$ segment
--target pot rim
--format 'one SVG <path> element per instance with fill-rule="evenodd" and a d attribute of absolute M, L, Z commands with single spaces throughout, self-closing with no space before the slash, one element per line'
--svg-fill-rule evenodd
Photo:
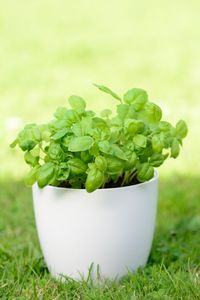
<path fill-rule="evenodd" d="M 154 169 L 154 175 L 150 180 L 143 182 L 132 185 L 124 186 L 120 187 L 108 188 L 100 188 L 94 191 L 94 192 L 107 191 L 118 190 L 125 189 L 129 189 L 131 188 L 143 186 L 148 184 L 154 181 L 157 181 L 159 177 L 158 171 Z M 76 188 L 70 188 L 60 187 L 48 185 L 43 188 L 39 188 L 38 183 L 37 185 L 37 181 L 33 186 L 34 187 L 36 187 L 41 190 L 48 188 L 48 189 L 64 191 L 86 191 L 86 189 L 79 188 L 75 189 Z"/>

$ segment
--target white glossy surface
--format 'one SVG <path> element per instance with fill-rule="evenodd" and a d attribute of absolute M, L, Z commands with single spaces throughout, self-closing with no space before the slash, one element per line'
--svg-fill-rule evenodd
<path fill-rule="evenodd" d="M 100 274 L 104 278 L 114 279 L 119 278 L 127 273 L 128 270 L 135 270 L 140 266 L 145 266 L 150 252 L 153 237 L 155 222 L 157 202 L 157 174 L 151 181 L 128 187 L 109 189 L 100 189 L 92 193 L 88 193 L 84 190 L 59 188 L 48 186 L 40 190 L 36 184 L 33 187 L 33 195 L 36 223 L 41 246 L 47 266 L 54 277 L 59 277 L 59 274 L 67 275 L 75 279 L 80 279 L 82 275 L 87 278 L 89 268 L 93 262 L 93 270 L 91 274 L 95 279 L 97 267 L 99 265 Z"/>

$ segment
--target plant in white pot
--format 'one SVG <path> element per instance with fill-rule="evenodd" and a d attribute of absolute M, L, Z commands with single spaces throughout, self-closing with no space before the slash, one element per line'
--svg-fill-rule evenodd
<path fill-rule="evenodd" d="M 26 184 L 33 187 L 33 199 L 37 229 L 41 246 L 47 266 L 53 276 L 59 278 L 67 276 L 77 279 L 88 276 L 89 268 L 94 279 L 99 273 L 101 277 L 110 279 L 119 278 L 131 271 L 146 264 L 150 251 L 153 237 L 157 202 L 157 186 L 158 176 L 154 168 L 160 166 L 169 155 L 174 158 L 178 156 L 182 139 L 187 135 L 187 127 L 184 121 L 179 121 L 174 128 L 170 123 L 161 120 L 162 111 L 156 104 L 149 102 L 147 93 L 141 89 L 134 88 L 125 93 L 123 99 L 109 89 L 103 86 L 95 85 L 101 90 L 110 94 L 119 101 L 116 114 L 112 117 L 112 112 L 106 109 L 98 117 L 92 110 L 86 110 L 86 102 L 80 96 L 70 96 L 69 101 L 71 108 L 59 107 L 54 115 L 54 119 L 48 123 L 40 125 L 32 124 L 26 125 L 17 138 L 11 145 L 13 147 L 17 145 L 25 152 L 24 158 L 31 168 L 26 180 Z"/>

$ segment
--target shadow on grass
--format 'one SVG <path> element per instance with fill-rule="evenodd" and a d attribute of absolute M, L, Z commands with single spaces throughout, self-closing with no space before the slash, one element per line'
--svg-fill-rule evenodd
<path fill-rule="evenodd" d="M 157 219 L 157 223 L 153 245 L 147 268 L 156 264 L 158 265 L 164 263 L 167 268 L 172 264 L 177 264 L 178 268 L 182 263 L 187 264 L 189 260 L 191 265 L 195 265 L 199 263 L 198 245 L 200 244 L 200 239 L 199 235 L 200 229 L 200 211 L 199 207 L 200 193 L 200 186 L 199 188 L 200 177 L 190 177 L 176 176 L 176 178 L 160 178 L 159 201 Z M 26 188 L 22 182 L 15 182 L 11 180 L 7 182 L 0 182 L 0 189 L 1 193 L 0 200 L 1 209 L 0 228 L 0 259 L 1 265 L 7 268 L 8 272 L 13 272 L 17 268 L 21 272 L 19 276 L 26 272 L 40 277 L 48 273 L 46 266 L 41 255 L 35 227 L 31 196 L 31 189 Z"/>

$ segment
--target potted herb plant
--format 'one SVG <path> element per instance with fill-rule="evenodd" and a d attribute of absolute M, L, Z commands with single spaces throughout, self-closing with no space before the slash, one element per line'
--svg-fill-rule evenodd
<path fill-rule="evenodd" d="M 112 279 L 123 276 L 130 270 L 134 270 L 146 264 L 150 251 L 153 237 L 157 202 L 157 188 L 158 174 L 155 168 L 160 166 L 169 156 L 174 158 L 178 156 L 183 139 L 187 133 L 187 127 L 184 121 L 180 120 L 174 127 L 168 122 L 162 120 L 162 111 L 157 105 L 149 101 L 145 90 L 134 88 L 124 94 L 123 99 L 106 87 L 97 85 L 100 90 L 109 94 L 119 101 L 115 114 L 106 108 L 99 117 L 92 110 L 86 110 L 86 102 L 80 96 L 71 96 L 69 100 L 70 108 L 60 107 L 56 110 L 53 120 L 46 124 L 39 125 L 33 124 L 26 125 L 11 145 L 12 148 L 18 145 L 24 152 L 25 162 L 30 165 L 30 171 L 26 178 L 26 184 L 33 187 L 33 198 L 36 222 L 40 242 L 46 263 L 53 276 L 59 278 L 64 275 L 77 279 L 88 276 L 88 271 L 95 278 L 99 273 L 101 277 Z"/>

